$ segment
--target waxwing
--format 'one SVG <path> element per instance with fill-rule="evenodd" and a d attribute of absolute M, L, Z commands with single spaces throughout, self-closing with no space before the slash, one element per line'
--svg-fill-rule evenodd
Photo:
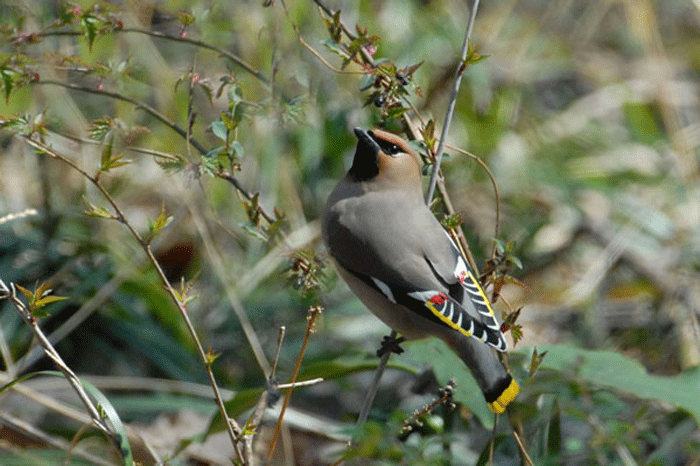
<path fill-rule="evenodd" d="M 423 199 L 420 157 L 404 139 L 385 131 L 354 128 L 358 143 L 351 168 L 331 193 L 324 210 L 322 222 L 323 239 L 340 275 L 363 303 L 381 320 L 407 340 L 435 336 L 445 341 L 468 366 L 481 389 L 490 409 L 500 414 L 519 392 L 519 387 L 502 365 L 493 349 L 506 351 L 506 342 L 484 290 L 452 240 L 425 204 Z"/>

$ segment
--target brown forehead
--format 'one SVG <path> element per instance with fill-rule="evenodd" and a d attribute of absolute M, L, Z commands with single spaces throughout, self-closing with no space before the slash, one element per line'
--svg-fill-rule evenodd
<path fill-rule="evenodd" d="M 411 180 L 414 176 L 420 181 L 420 168 L 422 164 L 418 154 L 409 144 L 406 140 L 394 134 L 378 129 L 373 129 L 372 132 L 376 139 L 385 141 L 398 146 L 405 154 L 409 155 L 409 158 L 402 157 L 398 158 L 382 153 L 378 158 L 378 163 L 380 167 L 379 173 L 389 177 L 391 172 L 396 176 L 397 173 L 404 173 L 397 176 L 404 177 L 408 176 Z M 407 172 L 402 171 L 407 169 Z"/>
<path fill-rule="evenodd" d="M 411 155 L 416 161 L 420 160 L 417 153 L 413 149 L 406 140 L 397 135 L 378 129 L 373 129 L 372 132 L 377 138 L 395 144 L 400 147 L 402 151 Z"/>

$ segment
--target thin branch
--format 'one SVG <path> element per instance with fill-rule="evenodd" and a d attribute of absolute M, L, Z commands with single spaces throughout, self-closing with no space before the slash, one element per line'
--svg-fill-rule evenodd
<path fill-rule="evenodd" d="M 318 52 L 304 40 L 298 27 L 291 19 L 285 1 L 281 0 L 284 12 L 296 35 L 299 42 L 317 58 L 328 68 L 332 71 L 339 74 L 365 74 L 364 70 L 358 72 L 354 71 L 342 70 L 337 68 L 329 62 Z M 366 60 L 372 61 L 371 57 L 363 47 L 361 47 L 361 52 Z M 347 35 L 349 32 L 343 27 L 343 28 Z"/>
<path fill-rule="evenodd" d="M 294 384 L 298 375 L 306 348 L 311 335 L 315 329 L 315 320 L 322 310 L 321 306 L 312 306 L 309 310 L 307 330 L 300 350 L 290 382 L 291 384 Z M 270 445 L 268 453 L 268 461 L 271 460 L 274 453 L 277 441 L 279 437 L 285 412 L 295 385 L 292 385 L 287 391 L 280 413 Z"/>
<path fill-rule="evenodd" d="M 29 145 L 46 154 L 66 164 L 81 174 L 97 188 L 112 207 L 119 222 L 124 224 L 142 248 L 156 271 L 170 297 L 178 309 L 186 325 L 207 373 L 212 388 L 214 392 L 216 403 L 220 410 L 223 417 L 226 421 L 227 431 L 235 451 L 240 461 L 245 459 L 238 445 L 238 439 L 241 433 L 241 429 L 234 420 L 228 417 L 224 403 L 211 367 L 211 359 L 204 350 L 190 318 L 185 305 L 179 295 L 172 287 L 150 247 L 150 243 L 143 239 L 126 217 L 109 193 L 100 182 L 97 176 L 92 176 L 69 159 L 54 151 L 42 143 L 37 141 L 26 135 L 21 135 L 22 139 Z"/>
<path fill-rule="evenodd" d="M 102 89 L 92 88 L 50 79 L 42 79 L 32 83 L 35 85 L 54 85 L 83 92 L 110 97 L 117 100 L 128 102 L 141 109 L 172 129 L 187 140 L 187 131 L 183 129 L 176 123 L 169 119 L 157 110 L 145 103 L 117 92 L 107 91 Z M 203 155 L 209 152 L 195 139 L 189 137 L 189 143 Z"/>
<path fill-rule="evenodd" d="M 276 377 L 276 372 L 280 354 L 286 332 L 286 326 L 281 326 L 279 331 L 276 350 L 272 365 L 265 389 L 261 395 L 253 412 L 246 423 L 248 430 L 255 429 L 260 425 L 263 416 L 266 409 L 269 405 L 270 395 L 278 392 L 279 388 Z M 253 459 L 253 436 L 249 435 L 244 438 L 246 451 L 249 458 Z"/>
<path fill-rule="evenodd" d="M 227 171 L 221 171 L 215 174 L 218 177 L 229 182 L 235 189 L 249 201 L 255 196 L 247 190 L 241 185 L 240 181 L 229 172 Z M 258 209 L 260 213 L 265 219 L 268 223 L 272 224 L 275 220 L 273 216 L 268 212 L 260 205 L 258 203 Z"/>
<path fill-rule="evenodd" d="M 498 238 L 500 234 L 500 196 L 498 187 L 494 175 L 484 161 L 479 157 L 465 150 L 446 143 L 447 148 L 467 156 L 474 160 L 482 167 L 489 177 L 494 190 L 496 215 L 495 224 L 494 238 Z M 494 252 L 495 250 L 495 243 L 494 245 Z"/>
<path fill-rule="evenodd" d="M 513 436 L 517 443 L 519 451 L 520 451 L 522 460 L 526 465 L 531 466 L 534 464 L 528 453 L 521 439 L 517 432 L 513 428 Z"/>
<path fill-rule="evenodd" d="M 270 80 L 258 70 L 251 65 L 247 63 L 241 58 L 227 50 L 215 46 L 200 40 L 179 36 L 171 36 L 158 32 L 145 29 L 129 27 L 121 29 L 122 32 L 127 32 L 138 33 L 167 40 L 186 43 L 214 51 L 234 62 L 250 74 L 267 86 L 270 86 Z"/>
<path fill-rule="evenodd" d="M 452 93 L 448 106 L 444 120 L 435 160 L 432 171 L 428 190 L 426 194 L 426 204 L 429 204 L 432 199 L 434 193 L 441 162 L 443 156 L 445 143 L 447 135 L 453 116 L 457 97 L 465 69 L 463 65 L 466 60 L 469 47 L 469 42 L 479 4 L 479 0 L 474 0 L 473 5 L 471 9 L 468 23 L 461 52 L 461 59 L 455 75 L 455 79 L 453 84 Z"/>
<path fill-rule="evenodd" d="M 255 77 L 264 84 L 268 86 L 270 85 L 269 79 L 263 74 L 252 66 L 236 55 L 226 50 L 200 40 L 179 36 L 172 36 L 151 30 L 133 27 L 126 27 L 128 28 L 115 29 L 113 33 L 137 33 L 172 41 L 190 44 L 202 48 L 214 51 L 234 62 L 246 71 Z M 35 34 L 38 37 L 61 36 L 81 36 L 85 34 L 81 31 L 63 31 L 50 30 L 39 32 Z"/>
<path fill-rule="evenodd" d="M 378 390 L 379 383 L 388 363 L 388 361 L 391 355 L 391 351 L 385 351 L 382 355 L 378 366 L 375 372 L 372 382 L 368 388 L 366 396 L 360 411 L 356 425 L 358 427 L 362 426 L 366 421 L 374 401 L 374 399 Z M 392 331 L 388 339 L 397 339 L 397 332 L 393 330 Z"/>
<path fill-rule="evenodd" d="M 113 441 L 117 442 L 113 434 L 103 422 L 98 410 L 86 392 L 80 380 L 77 376 L 63 360 L 60 355 L 46 337 L 38 324 L 37 320 L 23 302 L 17 297 L 15 286 L 11 282 L 9 289 L 0 278 L 0 299 L 8 298 L 15 307 L 24 321 L 30 328 L 47 355 L 56 365 L 59 370 L 65 375 L 66 379 L 76 392 L 91 417 L 93 424 Z"/>

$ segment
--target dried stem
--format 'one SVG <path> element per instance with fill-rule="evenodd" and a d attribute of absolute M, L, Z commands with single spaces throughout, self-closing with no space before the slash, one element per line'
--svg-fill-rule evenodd
<path fill-rule="evenodd" d="M 294 384 L 298 375 L 306 348 L 311 335 L 315 329 L 315 320 L 322 310 L 321 306 L 312 306 L 309 310 L 307 330 L 302 344 L 290 382 L 292 384 Z M 271 460 L 275 450 L 277 441 L 279 437 L 286 409 L 288 405 L 294 386 L 290 386 L 287 390 L 275 429 L 270 445 L 268 453 L 268 460 Z"/>

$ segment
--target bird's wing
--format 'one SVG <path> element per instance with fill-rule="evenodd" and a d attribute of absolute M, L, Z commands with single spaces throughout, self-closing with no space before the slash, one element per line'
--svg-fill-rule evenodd
<path fill-rule="evenodd" d="M 366 198 L 363 203 L 342 205 L 338 207 L 335 218 L 326 227 L 326 240 L 332 255 L 341 266 L 384 295 L 389 301 L 400 304 L 429 319 L 443 324 L 464 335 L 476 338 L 501 351 L 506 350 L 506 342 L 483 290 L 450 238 L 427 208 L 411 209 L 394 203 L 390 209 L 385 208 L 386 203 L 378 203 L 373 206 Z M 477 313 L 470 313 L 461 302 L 475 309 Z M 470 299 L 463 301 L 464 291 Z"/>

